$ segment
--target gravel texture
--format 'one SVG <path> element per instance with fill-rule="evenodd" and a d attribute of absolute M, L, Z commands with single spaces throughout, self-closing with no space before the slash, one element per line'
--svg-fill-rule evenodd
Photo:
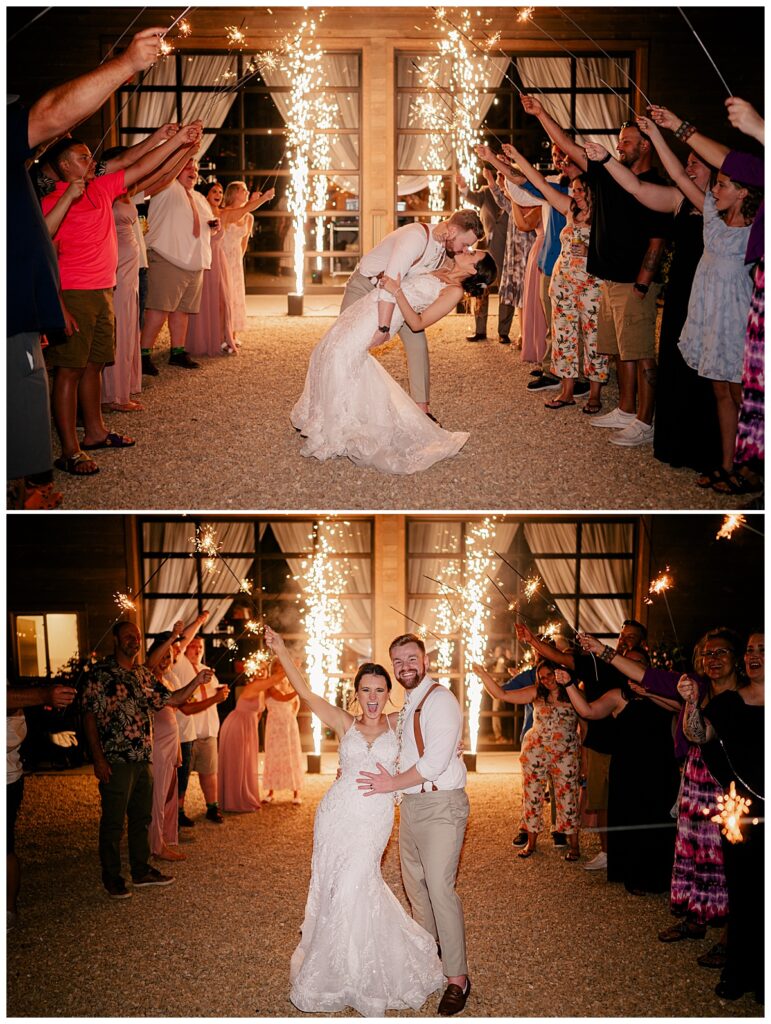
<path fill-rule="evenodd" d="M 84 480 L 57 473 L 56 484 L 65 494 L 64 509 L 369 510 L 467 509 L 472 510 L 718 509 L 740 507 L 748 497 L 732 498 L 696 488 L 693 471 L 672 469 L 654 460 L 650 445 L 625 450 L 609 443 L 610 431 L 592 427 L 579 402 L 576 407 L 550 412 L 543 405 L 555 392 L 527 393 L 531 364 L 522 363 L 518 349 L 491 340 L 471 345 L 464 340 L 473 322 L 468 316 L 450 316 L 428 331 L 433 374 L 432 407 L 446 428 L 468 430 L 472 435 L 459 455 L 413 477 L 396 477 L 357 467 L 344 458 L 322 463 L 300 456 L 300 441 L 287 416 L 301 392 L 310 351 L 333 320 L 328 316 L 293 317 L 252 316 L 240 356 L 202 358 L 203 368 L 192 372 L 167 365 L 168 342 L 163 338 L 156 349 L 161 376 L 145 379 L 144 413 L 109 414 L 109 428 L 134 435 L 139 443 L 132 450 L 95 452 L 101 473 Z M 406 383 L 406 365 L 401 343 L 396 339 L 380 352 L 384 365 L 402 384 Z M 604 388 L 604 411 L 617 404 L 616 386 Z"/>
<path fill-rule="evenodd" d="M 110 901 L 100 884 L 97 853 L 98 793 L 91 772 L 30 776 L 17 828 L 17 847 L 23 867 L 20 925 L 9 933 L 7 955 L 8 1015 L 18 1017 L 142 1017 L 146 1016 L 275 1017 L 302 1016 L 288 1001 L 288 965 L 302 919 L 310 869 L 313 815 L 318 801 L 333 780 L 332 775 L 308 776 L 301 808 L 278 802 L 258 814 L 227 815 L 223 827 L 200 820 L 204 806 L 195 776 L 188 793 L 188 812 L 199 819 L 183 848 L 189 860 L 172 866 L 173 886 L 139 891 L 130 900 Z M 568 865 L 547 838 L 532 859 L 519 862 L 510 844 L 521 790 L 519 774 L 470 774 L 471 815 L 457 886 L 465 907 L 472 990 L 465 1017 L 602 1016 L 759 1017 L 761 1008 L 748 995 L 733 1003 L 721 1002 L 713 993 L 718 973 L 699 968 L 694 961 L 717 937 L 665 945 L 656 940 L 656 931 L 672 923 L 665 896 L 633 897 L 605 881 L 604 872 L 585 872 L 580 866 L 599 849 L 595 835 L 582 837 L 582 862 Z M 385 879 L 405 904 L 394 838 L 384 860 Z M 438 999 L 435 994 L 420 1013 L 401 1016 L 434 1016 Z"/>

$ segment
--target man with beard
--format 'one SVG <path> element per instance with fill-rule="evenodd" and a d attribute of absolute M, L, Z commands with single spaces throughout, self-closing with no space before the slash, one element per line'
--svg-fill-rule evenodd
<path fill-rule="evenodd" d="M 486 234 L 476 210 L 463 209 L 456 212 L 448 219 L 432 227 L 418 222 L 407 224 L 391 232 L 376 246 L 364 256 L 347 282 L 341 306 L 341 312 L 375 288 L 384 276 L 395 279 L 439 269 L 447 259 L 452 259 L 454 254 L 467 251 Z M 425 331 L 414 332 L 404 323 L 399 331 L 407 356 L 411 398 L 432 419 L 436 418 L 430 413 L 430 369 Z M 373 346 L 388 340 L 395 301 L 393 296 L 382 288 L 378 295 L 379 325 L 372 342 Z"/>
<path fill-rule="evenodd" d="M 466 766 L 456 754 L 463 730 L 463 714 L 455 695 L 428 675 L 429 663 L 422 640 L 412 633 L 397 637 L 389 648 L 395 676 L 406 692 L 404 708 L 400 714 L 398 730 L 399 746 L 397 774 L 393 776 L 379 763 L 377 773 L 362 771 L 358 782 L 364 791 L 383 793 L 402 791 L 399 844 L 403 882 L 416 921 L 436 938 L 448 985 L 436 1011 L 445 1017 L 462 1011 L 471 989 L 467 966 L 463 910 L 454 886 L 469 810 L 469 801 L 465 792 Z"/>
<path fill-rule="evenodd" d="M 644 207 L 628 193 L 624 196 L 615 181 L 600 162 L 588 160 L 585 152 L 544 110 L 539 100 L 523 95 L 522 101 L 526 111 L 536 116 L 549 136 L 570 158 L 584 170 L 593 193 L 593 213 L 586 271 L 602 281 L 598 331 L 598 352 L 616 357 L 619 386 L 619 406 L 609 413 L 592 419 L 593 426 L 615 429 L 611 442 L 623 447 L 652 443 L 656 377 L 655 334 L 658 288 L 654 280 L 672 222 L 671 215 L 654 212 Z M 659 184 L 666 183 L 651 166 L 652 148 L 650 141 L 633 120 L 621 125 L 617 145 L 618 159 L 643 181 Z"/>

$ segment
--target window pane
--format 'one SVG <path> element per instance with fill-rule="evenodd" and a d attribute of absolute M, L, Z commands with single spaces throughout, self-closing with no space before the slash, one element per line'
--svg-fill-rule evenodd
<path fill-rule="evenodd" d="M 632 589 L 633 568 L 631 560 L 581 559 L 581 593 L 630 593 Z"/>
<path fill-rule="evenodd" d="M 174 558 L 168 560 L 150 582 L 145 593 L 149 594 L 158 593 L 174 593 L 185 594 L 193 592 L 196 586 L 196 573 L 195 560 L 191 558 Z M 158 560 L 144 559 L 144 579 L 148 580 L 159 566 Z"/>
<path fill-rule="evenodd" d="M 483 125 L 493 130 L 504 129 L 509 129 L 511 122 L 512 108 L 514 103 L 514 99 L 511 93 L 502 93 L 498 94 L 489 94 L 487 98 L 491 100 L 484 120 Z"/>
<path fill-rule="evenodd" d="M 435 133 L 421 133 L 408 135 L 400 134 L 398 138 L 398 169 L 416 172 L 441 171 L 451 167 L 453 155 L 451 141 L 447 135 Z"/>
<path fill-rule="evenodd" d="M 16 616 L 16 641 L 19 672 L 21 676 L 46 676 L 45 635 L 44 617 L 40 615 Z"/>
<path fill-rule="evenodd" d="M 323 60 L 323 68 L 327 85 L 355 88 L 359 86 L 359 61 L 358 54 L 348 53 L 325 53 Z"/>
<path fill-rule="evenodd" d="M 73 613 L 51 613 L 46 615 L 46 623 L 48 635 L 48 644 L 50 667 L 50 672 L 53 676 L 64 667 L 71 658 L 77 658 L 79 654 L 77 615 Z"/>
<path fill-rule="evenodd" d="M 261 170 L 267 172 L 275 172 L 285 153 L 286 143 L 283 135 L 244 135 L 246 159 L 246 168 L 252 170 Z"/>
<path fill-rule="evenodd" d="M 608 633 L 606 608 L 607 602 L 602 600 L 581 599 L 579 603 L 579 618 L 578 629 L 585 632 Z M 624 615 L 629 616 L 631 612 L 631 602 L 622 602 L 624 610 Z M 620 618 L 617 625 L 613 627 L 616 631 L 620 623 Z"/>
<path fill-rule="evenodd" d="M 616 56 L 613 60 L 599 57 L 586 57 L 576 64 L 576 84 L 579 88 L 584 87 L 597 89 L 602 87 L 606 84 L 615 88 L 625 88 L 629 86 L 631 60 L 627 57 Z"/>
<path fill-rule="evenodd" d="M 244 124 L 250 128 L 260 128 L 283 129 L 284 121 L 273 99 L 269 93 L 262 92 L 258 93 L 251 93 L 247 91 L 244 95 Z"/>
<path fill-rule="evenodd" d="M 408 549 L 410 553 L 438 552 L 455 553 L 460 552 L 461 538 L 461 524 L 449 522 L 411 522 L 408 528 Z"/>
<path fill-rule="evenodd" d="M 586 553 L 627 552 L 632 552 L 634 535 L 633 524 L 629 523 L 587 523 L 582 526 L 582 551 Z"/>

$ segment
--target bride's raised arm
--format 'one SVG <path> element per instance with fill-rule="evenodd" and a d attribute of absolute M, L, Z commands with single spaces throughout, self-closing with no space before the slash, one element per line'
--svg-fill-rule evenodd
<path fill-rule="evenodd" d="M 333 730 L 340 736 L 344 735 L 353 723 L 354 717 L 346 711 L 332 704 L 311 690 L 302 674 L 292 659 L 280 635 L 266 625 L 264 629 L 265 642 L 278 658 L 289 681 L 300 698 L 308 704 L 312 712 L 318 716 L 323 723 Z"/>
<path fill-rule="evenodd" d="M 416 312 L 407 300 L 401 289 L 401 275 L 394 279 L 384 276 L 381 281 L 381 286 L 395 297 L 397 303 L 404 317 L 405 322 L 410 329 L 416 332 L 422 331 L 440 320 L 455 308 L 463 295 L 463 289 L 458 285 L 449 285 L 442 290 L 436 300 L 421 313 Z"/>

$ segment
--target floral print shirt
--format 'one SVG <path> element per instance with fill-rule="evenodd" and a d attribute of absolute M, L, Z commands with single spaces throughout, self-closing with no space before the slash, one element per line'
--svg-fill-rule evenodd
<path fill-rule="evenodd" d="M 83 710 L 94 714 L 102 750 L 108 762 L 152 762 L 152 729 L 150 712 L 161 710 L 173 694 L 153 674 L 147 667 L 138 665 L 128 669 L 122 668 L 113 656 L 94 666 L 88 675 L 82 698 Z"/>

